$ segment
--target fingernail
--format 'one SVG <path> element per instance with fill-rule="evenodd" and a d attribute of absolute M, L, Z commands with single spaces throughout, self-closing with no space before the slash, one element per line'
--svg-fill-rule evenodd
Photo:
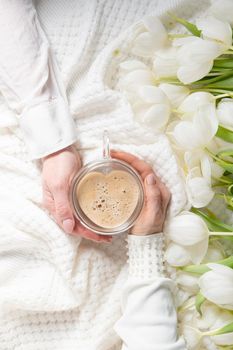
<path fill-rule="evenodd" d="M 156 184 L 156 179 L 154 175 L 155 174 L 150 173 L 152 174 L 150 174 L 146 177 L 146 181 L 148 185 L 152 185 Z"/>
<path fill-rule="evenodd" d="M 67 219 L 65 220 L 64 220 L 62 224 L 63 224 L 63 226 L 64 230 L 68 233 L 72 233 L 74 225 L 73 220 L 71 219 Z"/>

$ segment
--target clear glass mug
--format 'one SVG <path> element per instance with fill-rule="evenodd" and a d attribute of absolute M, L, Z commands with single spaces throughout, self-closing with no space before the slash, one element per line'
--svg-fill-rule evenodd
<path fill-rule="evenodd" d="M 70 190 L 70 197 L 72 209 L 75 216 L 84 226 L 96 233 L 106 235 L 113 235 L 128 231 L 133 226 L 141 211 L 144 203 L 144 195 L 143 184 L 141 178 L 135 169 L 133 168 L 126 162 L 111 158 L 110 153 L 110 148 L 109 139 L 107 131 L 104 131 L 103 142 L 103 159 L 89 163 L 83 167 L 81 169 L 73 179 Z M 94 176 L 97 174 L 101 174 L 102 178 L 105 179 L 105 176 L 115 171 L 121 171 L 114 173 L 126 172 L 126 177 L 131 180 L 136 192 L 130 193 L 133 195 L 136 193 L 135 206 L 131 211 L 126 219 L 118 224 L 107 228 L 108 225 L 101 225 L 94 220 L 94 219 L 87 215 L 79 200 L 78 191 L 80 191 L 81 185 L 87 181 L 87 177 Z M 108 192 L 107 196 L 105 192 L 102 200 L 107 207 L 106 203 L 111 203 L 115 209 L 117 204 L 122 211 L 123 202 L 121 204 L 115 197 L 111 198 L 111 193 Z M 101 204 L 95 207 L 93 205 L 98 202 L 95 197 L 96 187 L 91 194 L 91 203 L 87 203 L 88 206 L 92 205 L 94 210 L 100 210 Z M 108 211 L 108 215 L 105 215 L 107 220 L 111 220 L 116 213 L 113 213 L 107 206 Z M 111 187 L 107 182 L 105 191 L 108 191 L 108 185 Z M 119 182 L 119 190 L 121 188 Z"/>

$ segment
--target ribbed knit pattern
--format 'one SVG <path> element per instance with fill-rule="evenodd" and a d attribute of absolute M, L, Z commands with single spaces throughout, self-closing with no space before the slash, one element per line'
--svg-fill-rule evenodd
<path fill-rule="evenodd" d="M 66 235 L 42 208 L 41 177 L 41 162 L 29 162 L 21 132 L 18 127 L 16 115 L 12 114 L 1 98 L 0 103 L 0 196 L 1 200 L 0 219 L 0 350 L 120 350 L 121 342 L 113 329 L 113 325 L 120 316 L 120 293 L 127 276 L 127 258 L 124 234 L 114 238 L 112 244 L 99 244 Z M 116 88 L 118 63 L 129 57 L 130 45 L 133 29 L 129 27 L 146 15 L 160 14 L 169 9 L 175 11 L 182 16 L 195 16 L 207 8 L 209 1 L 173 0 L 78 0 L 42 0 L 37 2 L 38 11 L 41 21 L 58 61 L 67 91 L 70 107 L 76 122 L 79 139 L 78 146 L 85 162 L 101 157 L 101 141 L 103 129 L 108 129 L 113 147 L 134 153 L 151 163 L 157 173 L 172 192 L 172 198 L 169 215 L 174 215 L 187 205 L 183 180 L 174 155 L 167 139 L 164 135 L 157 135 L 135 122 L 128 102 Z"/>

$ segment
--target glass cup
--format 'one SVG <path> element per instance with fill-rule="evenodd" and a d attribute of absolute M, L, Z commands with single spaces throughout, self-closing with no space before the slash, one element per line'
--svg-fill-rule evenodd
<path fill-rule="evenodd" d="M 103 142 L 103 159 L 89 163 L 83 167 L 81 169 L 74 178 L 71 185 L 70 194 L 71 205 L 75 216 L 85 227 L 96 233 L 106 235 L 113 235 L 128 231 L 134 224 L 142 209 L 144 201 L 144 193 L 142 180 L 137 171 L 126 162 L 111 158 L 110 153 L 110 148 L 109 139 L 107 131 L 104 131 Z M 109 227 L 105 227 L 108 225 L 102 225 L 96 222 L 96 220 L 90 218 L 80 204 L 77 194 L 83 182 L 86 181 L 87 177 L 94 176 L 98 174 L 104 175 L 102 178 L 115 171 L 126 172 L 128 177 L 133 181 L 134 189 L 136 190 L 137 196 L 134 208 L 131 208 L 131 211 L 128 217 L 122 222 L 116 225 Z M 103 204 L 111 203 L 115 209 L 116 207 L 121 205 L 119 197 L 117 203 L 115 197 L 111 198 L 111 192 L 107 194 L 104 193 L 102 201 L 106 203 Z M 107 206 L 107 219 L 111 220 L 112 216 L 116 215 L 116 212 L 111 211 L 111 205 L 109 210 Z M 97 201 L 95 197 L 96 188 L 91 195 L 91 205 L 96 205 Z M 108 191 L 108 185 L 107 183 L 105 190 Z M 99 210 L 98 206 L 93 210 Z M 116 186 L 114 191 L 116 194 Z M 100 208 L 101 204 L 99 204 Z"/>

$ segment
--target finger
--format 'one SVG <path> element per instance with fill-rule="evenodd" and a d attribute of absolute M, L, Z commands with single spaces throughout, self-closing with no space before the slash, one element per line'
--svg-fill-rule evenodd
<path fill-rule="evenodd" d="M 76 221 L 75 227 L 72 233 L 78 235 L 79 235 L 87 239 L 92 240 L 98 242 L 111 242 L 112 240 L 112 236 L 99 235 L 91 231 L 83 226 L 80 222 Z"/>
<path fill-rule="evenodd" d="M 167 207 L 169 203 L 171 198 L 171 194 L 167 187 L 166 187 L 164 183 L 160 182 L 158 185 L 160 189 L 162 196 L 164 207 L 165 208 Z"/>
<path fill-rule="evenodd" d="M 56 188 L 52 194 L 54 198 L 55 207 L 56 213 L 57 218 L 58 216 L 59 223 L 67 233 L 72 233 L 73 230 L 75 225 L 75 221 L 73 215 L 68 196 L 68 189 L 66 186 L 62 186 L 57 189 Z"/>
<path fill-rule="evenodd" d="M 162 197 L 161 192 L 159 187 L 156 183 L 156 178 L 154 174 L 152 173 L 150 173 L 146 178 L 144 182 L 146 184 L 145 185 L 146 205 L 147 209 L 150 213 L 152 212 L 155 214 L 162 210 Z"/>
<path fill-rule="evenodd" d="M 113 157 L 126 162 L 139 172 L 139 173 L 144 180 L 145 178 L 152 170 L 151 166 L 144 161 L 133 155 L 125 152 L 112 150 L 111 151 L 112 158 Z"/>
<path fill-rule="evenodd" d="M 54 215 L 55 211 L 55 206 L 53 197 L 51 193 L 45 184 L 44 186 L 43 184 L 42 200 L 42 204 L 45 209 L 51 214 Z"/>

